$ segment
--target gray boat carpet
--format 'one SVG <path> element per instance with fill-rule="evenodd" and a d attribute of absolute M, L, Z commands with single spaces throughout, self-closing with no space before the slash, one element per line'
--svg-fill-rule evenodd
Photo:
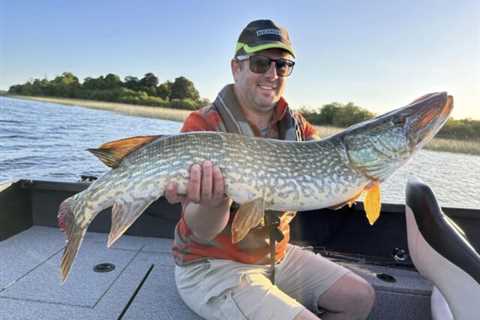
<path fill-rule="evenodd" d="M 110 249 L 106 248 L 107 234 L 88 233 L 81 247 L 66 283 L 62 285 L 59 274 L 59 266 L 65 240 L 62 232 L 55 228 L 35 226 L 0 243 L 0 319 L 120 319 L 177 319 L 200 320 L 181 300 L 176 290 L 173 275 L 174 263 L 170 254 L 171 240 L 167 239 L 124 236 Z M 377 302 L 370 319 L 429 319 L 429 295 L 431 291 L 431 284 L 413 271 L 349 263 L 341 263 L 362 276 L 375 286 L 377 294 Z M 99 273 L 94 271 L 94 267 L 102 263 L 112 263 L 115 267 L 114 271 Z M 397 281 L 393 283 L 384 282 L 375 276 L 379 273 L 387 273 L 395 277 Z"/>

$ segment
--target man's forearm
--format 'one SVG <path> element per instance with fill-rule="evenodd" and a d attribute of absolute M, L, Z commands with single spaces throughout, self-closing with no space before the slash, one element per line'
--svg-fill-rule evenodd
<path fill-rule="evenodd" d="M 231 200 L 227 198 L 219 207 L 209 207 L 194 203 L 188 203 L 185 209 L 184 217 L 189 228 L 191 229 L 195 236 L 201 240 L 210 240 L 223 231 L 229 221 Z"/>

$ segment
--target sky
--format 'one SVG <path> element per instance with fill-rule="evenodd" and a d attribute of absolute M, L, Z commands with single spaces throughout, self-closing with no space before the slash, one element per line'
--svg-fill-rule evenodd
<path fill-rule="evenodd" d="M 166 1 L 150 0 L 138 1 L 100 0 L 64 1 L 14 1 L 0 0 L 0 90 L 37 78 L 52 78 L 66 71 L 74 73 L 81 79 L 114 73 L 123 78 L 129 75 L 141 78 L 146 72 L 153 72 L 162 82 L 184 76 L 193 81 L 201 96 L 212 100 L 225 84 L 232 82 L 230 63 L 238 36 L 245 25 L 256 19 L 268 18 L 287 28 L 296 53 L 296 66 L 288 81 L 285 97 L 291 106 L 317 109 L 330 102 L 353 103 L 379 114 L 404 105 L 429 92 L 446 91 L 453 95 L 455 100 L 454 119 L 469 118 L 480 120 L 480 0 L 358 1 L 334 0 L 288 1 L 228 1 L 200 0 Z"/>

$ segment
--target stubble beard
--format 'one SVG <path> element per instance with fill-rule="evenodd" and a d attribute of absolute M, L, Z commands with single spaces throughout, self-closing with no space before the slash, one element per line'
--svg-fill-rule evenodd
<path fill-rule="evenodd" d="M 250 92 L 252 98 L 251 99 L 251 104 L 254 109 L 258 112 L 264 113 L 268 113 L 272 111 L 276 106 L 278 102 L 280 99 L 280 93 L 276 91 L 273 97 L 268 97 L 263 95 L 262 92 L 257 91 L 258 89 L 256 88 Z"/>

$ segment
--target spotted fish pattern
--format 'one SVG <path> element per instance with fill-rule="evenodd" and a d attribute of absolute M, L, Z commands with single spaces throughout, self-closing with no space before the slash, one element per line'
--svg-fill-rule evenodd
<path fill-rule="evenodd" d="M 366 199 L 367 212 L 372 210 L 379 214 L 379 192 L 378 185 L 411 158 L 412 154 L 433 137 L 444 124 L 453 107 L 453 98 L 445 93 L 434 93 L 426 96 L 405 107 L 349 128 L 324 140 L 299 142 L 250 137 L 222 132 L 191 132 L 170 136 L 124 139 L 117 145 L 124 145 L 134 140 L 136 147 L 132 149 L 126 148 L 120 156 L 112 156 L 112 151 L 102 147 L 91 151 L 113 169 L 94 182 L 85 190 L 65 200 L 59 208 L 59 221 L 67 236 L 67 243 L 62 260 L 61 275 L 65 281 L 88 227 L 97 214 L 104 209 L 112 207 L 112 227 L 108 239 L 108 246 L 112 245 L 142 213 L 151 203 L 163 195 L 167 182 L 176 181 L 180 193 L 186 193 L 189 168 L 194 164 L 209 160 L 219 167 L 224 175 L 227 195 L 242 206 L 256 202 L 262 204 L 257 206 L 265 210 L 296 211 L 342 206 L 353 201 L 365 191 L 375 195 Z M 249 230 L 259 224 L 264 211 L 254 213 L 237 214 L 233 226 L 242 225 L 237 241 L 241 240 Z M 113 141 L 113 150 L 120 149 Z"/>

